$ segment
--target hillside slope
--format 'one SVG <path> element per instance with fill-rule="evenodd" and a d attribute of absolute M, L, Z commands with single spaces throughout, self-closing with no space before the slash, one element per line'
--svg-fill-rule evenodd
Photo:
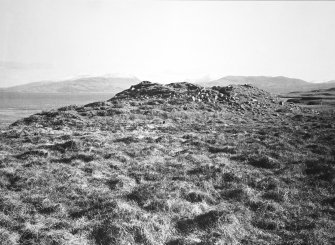
<path fill-rule="evenodd" d="M 300 79 L 297 79 L 280 76 L 276 77 L 258 76 L 228 76 L 212 81 L 200 84 L 207 87 L 216 86 L 227 86 L 231 84 L 250 84 L 270 92 L 278 94 L 283 93 L 287 93 L 295 91 L 304 91 L 314 89 L 326 89 L 335 85 L 331 82 L 325 83 L 310 83 Z"/>
<path fill-rule="evenodd" d="M 82 78 L 71 80 L 52 82 L 38 82 L 6 88 L 1 91 L 18 92 L 23 92 L 46 93 L 70 93 L 93 92 L 116 93 L 121 91 L 136 83 L 141 82 L 135 77 L 85 77 L 87 78 Z"/>
<path fill-rule="evenodd" d="M 213 244 L 334 244 L 335 216 L 334 178 L 335 174 L 335 130 L 334 113 L 321 113 L 286 103 L 267 92 L 248 85 L 206 88 L 187 83 L 178 83 L 165 85 L 143 82 L 124 91 L 107 101 L 92 103 L 85 106 L 70 106 L 34 115 L 16 122 L 0 134 L 0 244 L 144 244 L 148 245 Z"/>

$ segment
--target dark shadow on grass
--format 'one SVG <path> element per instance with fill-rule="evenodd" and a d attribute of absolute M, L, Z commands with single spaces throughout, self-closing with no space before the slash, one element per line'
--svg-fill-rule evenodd
<path fill-rule="evenodd" d="M 206 229 L 213 228 L 224 214 L 224 212 L 220 211 L 213 210 L 206 213 L 199 215 L 192 219 L 187 219 L 179 220 L 176 224 L 176 229 L 180 232 L 185 233 L 189 233 L 195 231 L 196 229 L 200 229 L 204 230 Z"/>

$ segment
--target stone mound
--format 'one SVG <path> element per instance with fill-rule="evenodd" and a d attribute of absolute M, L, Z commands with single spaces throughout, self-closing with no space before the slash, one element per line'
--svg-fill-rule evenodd
<path fill-rule="evenodd" d="M 265 91 L 249 85 L 232 85 L 224 87 L 215 86 L 211 88 L 207 88 L 197 85 L 185 82 L 177 83 L 173 83 L 165 85 L 144 81 L 127 89 L 117 94 L 108 101 L 91 103 L 84 106 L 69 106 L 46 112 L 39 113 L 15 122 L 12 126 L 25 125 L 39 125 L 42 127 L 52 126 L 54 128 L 61 128 L 65 125 L 71 127 L 82 127 L 93 124 L 93 117 L 112 117 L 116 115 L 130 115 L 133 113 L 156 113 L 164 111 L 180 111 L 184 110 L 205 111 L 209 111 L 224 110 L 239 115 L 273 115 L 278 116 L 278 113 L 286 113 L 296 109 L 299 110 L 299 107 L 288 103 L 284 104 L 279 98 Z"/>
<path fill-rule="evenodd" d="M 172 100 L 178 100 L 183 103 L 188 102 L 201 102 L 215 104 L 228 104 L 226 105 L 241 107 L 242 109 L 254 107 L 256 108 L 273 106 L 274 104 L 279 105 L 283 105 L 283 102 L 277 97 L 265 91 L 247 84 L 243 85 L 232 85 L 224 87 L 216 86 L 211 88 L 207 88 L 197 85 L 185 82 L 177 83 L 173 83 L 165 85 L 145 81 L 130 87 L 130 88 L 119 93 L 108 101 L 123 100 L 138 100 L 159 99 L 163 99 L 167 101 Z"/>

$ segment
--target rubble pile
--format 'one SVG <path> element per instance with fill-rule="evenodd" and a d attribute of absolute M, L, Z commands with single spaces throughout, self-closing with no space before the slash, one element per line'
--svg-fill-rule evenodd
<path fill-rule="evenodd" d="M 153 100 L 164 99 L 164 101 L 168 102 L 172 100 L 182 103 L 195 103 L 200 102 L 215 105 L 221 104 L 230 106 L 232 109 L 247 110 L 255 110 L 263 108 L 271 108 L 273 109 L 284 105 L 284 102 L 277 97 L 265 91 L 247 84 L 243 85 L 231 85 L 224 87 L 215 86 L 211 88 L 207 88 L 197 85 L 185 82 L 179 83 L 173 83 L 165 85 L 145 81 L 135 85 L 124 91 L 119 93 L 109 101 L 124 100 Z"/>
<path fill-rule="evenodd" d="M 149 81 L 144 81 L 136 85 L 130 87 L 130 88 L 119 93 L 114 97 L 110 100 L 129 99 L 138 99 L 159 98 L 170 98 L 174 96 L 176 92 L 174 89 L 160 84 L 148 82 Z"/>
<path fill-rule="evenodd" d="M 186 110 L 190 109 L 201 110 L 224 110 L 241 115 L 250 113 L 256 115 L 276 115 L 280 112 L 288 112 L 293 109 L 298 107 L 292 104 L 286 104 L 277 97 L 265 91 L 249 85 L 232 85 L 224 87 L 215 86 L 211 88 L 207 88 L 197 85 L 185 82 L 179 83 L 173 83 L 165 85 L 144 81 L 127 89 L 117 94 L 108 101 L 91 103 L 84 106 L 69 106 L 61 108 L 52 111 L 39 113 L 18 121 L 13 125 L 25 124 L 45 126 L 51 125 L 56 128 L 65 125 L 83 127 L 91 122 L 89 119 L 93 117 L 110 117 L 115 115 L 137 113 L 149 113 L 144 110 L 152 110 L 153 108 L 160 110 L 165 105 L 169 105 L 170 111 L 175 110 Z M 142 106 L 142 110 L 138 110 L 138 106 Z"/>
<path fill-rule="evenodd" d="M 132 99 L 164 99 L 169 100 L 176 99 L 180 99 L 192 101 L 206 101 L 208 102 L 213 101 L 218 97 L 218 92 L 213 90 L 204 88 L 200 86 L 185 82 L 179 83 L 173 83 L 165 85 L 145 81 L 135 85 L 124 91 L 119 93 L 114 97 L 110 100 L 116 100 L 123 99 L 127 100 Z"/>

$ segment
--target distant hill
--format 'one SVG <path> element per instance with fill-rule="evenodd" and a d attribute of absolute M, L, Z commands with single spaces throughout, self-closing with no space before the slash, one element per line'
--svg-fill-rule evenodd
<path fill-rule="evenodd" d="M 307 91 L 313 89 L 326 89 L 334 87 L 335 81 L 331 81 L 323 83 L 312 83 L 299 79 L 291 78 L 280 76 L 275 77 L 261 76 L 227 76 L 216 80 L 205 83 L 201 83 L 202 86 L 210 87 L 213 86 L 222 86 L 242 84 L 251 84 L 259 88 L 266 90 L 270 92 L 279 94 L 283 93 L 287 93 L 295 91 Z"/>
<path fill-rule="evenodd" d="M 133 77 L 84 77 L 86 78 L 81 78 L 69 80 L 53 82 L 36 82 L 2 89 L 1 91 L 18 92 L 26 92 L 49 93 L 73 93 L 102 92 L 109 93 L 107 92 L 115 93 L 119 92 L 131 86 L 140 82 L 139 78 Z"/>

